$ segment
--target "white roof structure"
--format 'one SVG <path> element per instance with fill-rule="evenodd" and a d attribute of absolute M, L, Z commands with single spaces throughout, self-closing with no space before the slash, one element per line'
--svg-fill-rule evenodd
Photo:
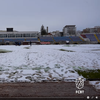
<path fill-rule="evenodd" d="M 38 33 L 40 32 L 36 31 L 17 31 L 9 32 L 5 31 L 7 32 L 3 31 L 1 32 L 0 33 L 1 34 L 30 34 L 35 33 L 33 34 Z"/>

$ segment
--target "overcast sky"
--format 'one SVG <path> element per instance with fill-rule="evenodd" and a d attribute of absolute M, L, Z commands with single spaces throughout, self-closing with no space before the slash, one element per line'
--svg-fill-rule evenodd
<path fill-rule="evenodd" d="M 76 25 L 77 30 L 81 30 L 88 27 L 91 28 L 95 26 L 100 26 L 100 0 L 0 0 L 0 30 L 6 30 L 7 27 L 12 27 L 15 29 L 13 30 L 22 31 L 40 31 L 40 28 L 42 24 L 43 24 L 46 29 L 47 25 L 49 29 L 49 32 L 57 30 L 62 31 L 63 27 L 66 25 Z"/>

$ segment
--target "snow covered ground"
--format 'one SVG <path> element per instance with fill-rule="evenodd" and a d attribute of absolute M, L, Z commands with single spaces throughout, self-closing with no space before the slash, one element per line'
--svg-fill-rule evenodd
<path fill-rule="evenodd" d="M 80 45 L 76 45 L 72 44 L 74 45 L 31 45 L 33 46 L 25 45 L 18 46 L 10 45 L 6 45 L 0 46 L 0 49 L 13 51 L 12 52 L 4 53 L 0 53 L 0 79 L 8 81 L 8 82 L 12 80 L 23 81 L 32 81 L 30 82 L 45 80 L 62 80 L 66 81 L 66 79 L 75 79 L 79 77 L 83 77 L 84 76 L 79 76 L 77 72 L 73 69 L 81 69 L 79 70 L 88 69 L 100 69 L 100 45 L 98 44 L 93 45 L 93 44 Z M 96 84 L 98 83 L 96 82 L 92 83 L 90 84 Z M 99 85 L 98 87 L 100 88 L 100 83 L 97 84 Z"/>

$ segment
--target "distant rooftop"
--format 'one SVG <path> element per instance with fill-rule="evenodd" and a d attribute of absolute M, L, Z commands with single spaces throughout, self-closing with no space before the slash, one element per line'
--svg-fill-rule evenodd
<path fill-rule="evenodd" d="M 0 30 L 0 32 L 8 32 L 5 30 Z M 19 31 L 13 30 L 13 32 L 17 32 Z"/>
<path fill-rule="evenodd" d="M 64 27 L 75 27 L 77 25 L 67 25 Z"/>

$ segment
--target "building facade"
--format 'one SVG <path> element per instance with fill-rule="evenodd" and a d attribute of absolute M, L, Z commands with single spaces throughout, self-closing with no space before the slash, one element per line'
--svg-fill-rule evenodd
<path fill-rule="evenodd" d="M 75 25 L 66 25 L 63 29 L 63 35 L 66 36 L 76 36 L 76 29 Z"/>
<path fill-rule="evenodd" d="M 93 28 L 89 28 L 83 29 L 82 33 L 100 33 L 100 26 L 96 26 Z"/>
<path fill-rule="evenodd" d="M 0 32 L 0 38 L 27 38 L 28 37 L 29 38 L 34 37 L 38 37 L 39 33 L 36 31 L 37 32 L 33 31 L 20 31 L 16 32 Z"/>
<path fill-rule="evenodd" d="M 39 36 L 39 32 L 37 31 L 13 31 L 13 28 L 7 28 L 7 30 L 5 31 L 0 31 L 0 36 L 1 40 L 3 38 L 26 38 L 29 37 L 27 38 L 38 37 Z"/>
<path fill-rule="evenodd" d="M 58 37 L 61 36 L 59 31 L 55 31 L 51 32 L 52 36 Z"/>

